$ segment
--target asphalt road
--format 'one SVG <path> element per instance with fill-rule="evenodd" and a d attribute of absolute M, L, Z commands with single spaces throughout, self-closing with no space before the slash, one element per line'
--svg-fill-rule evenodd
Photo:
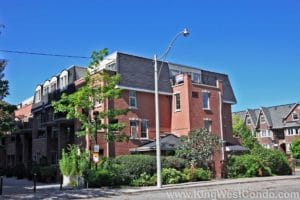
<path fill-rule="evenodd" d="M 32 193 L 32 182 L 27 182 L 24 180 L 7 179 L 3 181 L 6 185 L 4 188 L 4 195 L 0 199 L 76 199 L 86 199 L 109 200 L 153 200 L 153 199 L 157 200 L 198 199 L 300 199 L 300 179 L 282 180 L 276 180 L 261 182 L 234 184 L 222 185 L 206 186 L 194 187 L 192 188 L 188 186 L 186 188 L 178 189 L 171 189 L 159 191 L 152 191 L 127 194 L 122 193 L 118 190 L 106 189 L 102 188 L 98 189 L 70 190 L 66 190 L 60 191 L 57 186 L 48 187 L 47 185 L 39 185 L 36 193 Z"/>
<path fill-rule="evenodd" d="M 234 199 L 300 199 L 300 179 L 296 179 L 294 180 L 272 181 L 266 182 L 248 183 L 229 185 L 216 186 L 206 187 L 190 188 L 171 190 L 164 191 L 148 192 L 136 194 L 128 194 L 120 196 L 116 196 L 112 199 L 121 200 L 127 199 L 134 200 L 160 200 L 164 200 L 171 199 L 169 200 L 190 199 L 229 199 L 227 200 Z M 106 198 L 96 198 L 99 199 L 108 199 Z"/>

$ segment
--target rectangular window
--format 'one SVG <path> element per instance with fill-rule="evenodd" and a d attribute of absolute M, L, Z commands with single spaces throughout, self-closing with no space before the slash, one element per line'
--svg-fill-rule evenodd
<path fill-rule="evenodd" d="M 66 76 L 64 76 L 64 86 L 66 87 L 68 84 L 68 77 Z"/>
<path fill-rule="evenodd" d="M 129 91 L 129 107 L 132 108 L 137 108 L 137 102 L 136 91 Z"/>
<path fill-rule="evenodd" d="M 41 101 L 41 90 L 37 90 L 35 93 L 35 102 L 37 102 Z"/>
<path fill-rule="evenodd" d="M 201 78 L 200 74 L 196 73 L 192 73 L 192 81 L 196 83 L 200 83 L 201 79 Z"/>
<path fill-rule="evenodd" d="M 268 130 L 261 130 L 260 134 L 261 132 L 260 136 L 261 134 L 261 137 L 270 137 L 271 136 L 271 132 Z"/>
<path fill-rule="evenodd" d="M 142 120 L 141 123 L 141 138 L 148 138 L 148 121 L 146 120 Z"/>
<path fill-rule="evenodd" d="M 204 120 L 204 128 L 208 130 L 210 132 L 211 132 L 211 128 L 212 122 L 211 120 Z"/>
<path fill-rule="evenodd" d="M 63 89 L 64 87 L 63 77 L 60 77 L 60 89 Z"/>
<path fill-rule="evenodd" d="M 209 96 L 210 96 L 209 92 L 203 92 L 203 109 L 209 110 L 210 108 Z"/>
<path fill-rule="evenodd" d="M 49 87 L 47 86 L 48 87 L 44 87 L 43 92 L 43 96 L 46 96 L 49 92 Z"/>
<path fill-rule="evenodd" d="M 138 137 L 137 130 L 137 121 L 133 120 L 134 121 L 130 121 L 130 134 L 131 138 L 135 139 L 136 138 Z"/>
<path fill-rule="evenodd" d="M 293 129 L 292 128 L 288 128 L 287 131 L 288 135 L 293 135 Z"/>
<path fill-rule="evenodd" d="M 199 96 L 198 92 L 192 92 L 192 98 L 198 98 Z"/>
<path fill-rule="evenodd" d="M 180 102 L 180 95 L 181 94 L 177 93 L 175 95 L 174 93 L 175 105 L 175 111 L 180 111 L 181 107 Z"/>
<path fill-rule="evenodd" d="M 57 84 L 56 83 L 52 83 L 51 86 L 51 91 L 54 92 L 57 88 Z"/>
<path fill-rule="evenodd" d="M 292 119 L 295 121 L 299 120 L 299 115 L 297 113 L 293 113 L 292 115 Z"/>
<path fill-rule="evenodd" d="M 251 125 L 251 119 L 247 119 L 247 124 L 250 125 Z"/>

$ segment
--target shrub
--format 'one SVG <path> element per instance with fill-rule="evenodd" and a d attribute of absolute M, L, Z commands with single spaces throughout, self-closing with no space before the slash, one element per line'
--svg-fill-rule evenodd
<path fill-rule="evenodd" d="M 161 175 L 162 175 L 162 183 L 165 184 L 175 184 L 177 183 L 184 182 L 185 178 L 183 173 L 173 168 L 163 168 Z"/>
<path fill-rule="evenodd" d="M 187 181 L 199 181 L 210 180 L 212 176 L 212 173 L 208 170 L 207 170 L 200 168 L 188 168 L 184 170 L 185 177 Z"/>
<path fill-rule="evenodd" d="M 259 156 L 250 154 L 245 154 L 247 155 L 237 156 L 233 156 L 229 159 L 227 167 L 228 177 L 232 178 L 245 177 L 253 177 L 264 176 L 268 176 L 272 175 L 272 173 L 269 167 L 262 160 Z"/>
<path fill-rule="evenodd" d="M 62 174 L 66 176 L 74 176 L 79 175 L 79 171 L 77 153 L 77 146 L 72 146 L 70 145 L 68 149 L 69 151 L 70 152 L 65 152 L 64 148 L 62 152 L 62 157 L 60 161 L 59 162 L 59 167 Z"/>
<path fill-rule="evenodd" d="M 200 167 L 208 167 L 208 164 L 214 152 L 220 150 L 220 139 L 217 135 L 210 133 L 207 129 L 203 128 L 201 129 L 195 129 L 189 132 L 187 136 L 182 136 L 179 141 L 179 143 L 176 148 L 176 156 L 182 158 L 189 160 L 190 165 Z"/>
<path fill-rule="evenodd" d="M 266 165 L 266 166 L 270 168 L 272 173 L 278 175 L 290 175 L 292 172 L 291 168 L 289 165 L 288 160 L 284 153 L 279 151 L 280 150 L 266 149 L 262 147 L 258 147 L 258 148 L 253 149 L 251 153 L 254 155 L 257 155 Z"/>
<path fill-rule="evenodd" d="M 114 159 L 110 161 L 110 165 L 113 166 L 113 170 L 118 171 L 120 171 L 121 175 L 119 175 L 125 177 L 130 180 L 129 181 L 129 182 L 140 177 L 141 174 L 145 172 L 148 174 L 153 175 L 156 171 L 156 158 L 155 156 L 145 155 L 125 155 L 123 156 L 119 156 Z M 121 169 L 123 170 L 116 170 L 116 168 Z"/>
<path fill-rule="evenodd" d="M 107 169 L 103 169 L 103 168 L 101 169 L 97 169 L 99 170 L 94 169 L 88 170 L 86 179 L 87 179 L 89 186 L 90 187 L 94 187 L 109 186 L 113 185 L 112 176 L 111 171 L 110 173 Z"/>
<path fill-rule="evenodd" d="M 144 174 L 143 172 L 139 178 L 132 181 L 131 184 L 133 186 L 151 186 L 156 185 L 156 183 L 157 177 L 155 173 L 153 176 L 152 176 L 148 174 L 145 171 Z"/>
<path fill-rule="evenodd" d="M 40 167 L 40 178 L 42 182 L 54 182 L 56 180 L 57 172 L 57 167 L 53 166 L 46 166 L 44 167 Z"/>
<path fill-rule="evenodd" d="M 189 167 L 189 161 L 185 159 L 176 157 L 174 156 L 166 156 L 168 157 L 163 157 L 162 160 L 162 167 L 165 168 L 174 168 L 178 170 L 182 170 L 188 167 Z"/>
<path fill-rule="evenodd" d="M 299 138 L 295 140 L 294 140 L 292 144 L 291 149 L 290 149 L 292 154 L 294 158 L 299 159 L 300 159 L 300 138 Z"/>

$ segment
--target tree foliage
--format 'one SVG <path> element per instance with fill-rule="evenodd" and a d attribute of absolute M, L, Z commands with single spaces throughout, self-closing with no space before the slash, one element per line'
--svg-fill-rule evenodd
<path fill-rule="evenodd" d="M 107 142 L 125 139 L 125 134 L 115 133 L 122 130 L 125 126 L 123 123 L 110 123 L 118 116 L 126 114 L 128 110 L 114 109 L 110 109 L 98 112 L 93 112 L 97 103 L 105 104 L 106 102 L 120 97 L 122 90 L 115 87 L 120 79 L 120 75 L 110 73 L 105 71 L 97 72 L 97 67 L 99 64 L 108 53 L 107 49 L 103 49 L 98 52 L 94 51 L 91 56 L 91 60 L 87 72 L 84 85 L 75 92 L 69 95 L 63 94 L 60 100 L 51 102 L 55 112 L 59 112 L 66 113 L 67 119 L 77 119 L 81 124 L 81 128 L 78 132 L 79 137 L 90 133 L 91 138 L 95 136 L 96 130 L 104 130 Z M 101 123 L 102 120 L 106 123 Z"/>
<path fill-rule="evenodd" d="M 176 156 L 189 160 L 190 164 L 193 166 L 203 167 L 207 167 L 207 165 L 209 162 L 214 152 L 214 151 L 219 150 L 221 144 L 221 140 L 218 136 L 211 133 L 205 129 L 194 129 L 188 133 L 188 136 L 182 136 L 176 150 Z"/>
<path fill-rule="evenodd" d="M 292 144 L 290 149 L 293 157 L 297 159 L 300 159 L 300 138 L 299 138 L 295 140 L 294 140 Z"/>
<path fill-rule="evenodd" d="M 13 129 L 15 125 L 14 122 L 13 114 L 15 109 L 16 109 L 16 106 L 10 104 L 4 101 L 4 99 L 8 94 L 9 96 L 9 85 L 8 81 L 3 79 L 4 77 L 4 70 L 6 65 L 6 61 L 4 60 L 0 60 L 0 138 L 2 134 Z"/>
<path fill-rule="evenodd" d="M 252 149 L 257 146 L 259 145 L 259 144 L 256 139 L 253 135 L 251 131 L 246 125 L 243 119 L 242 119 L 235 115 L 234 114 L 232 118 L 233 130 L 233 134 L 241 138 L 241 142 L 242 146 L 246 147 L 250 149 Z"/>

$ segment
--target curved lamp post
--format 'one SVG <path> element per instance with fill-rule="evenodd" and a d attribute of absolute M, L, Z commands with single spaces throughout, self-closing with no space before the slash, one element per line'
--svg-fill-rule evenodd
<path fill-rule="evenodd" d="M 185 29 L 176 34 L 169 44 L 165 52 L 158 59 L 156 54 L 155 56 L 154 54 L 154 72 L 155 92 L 155 120 L 156 140 L 156 149 L 157 169 L 157 187 L 160 188 L 162 187 L 161 174 L 161 158 L 160 139 L 160 128 L 159 109 L 159 103 L 158 84 L 159 76 L 162 65 L 160 67 L 159 72 L 158 70 L 157 63 L 159 59 L 163 63 L 178 37 L 182 35 L 186 38 L 189 34 L 189 32 L 187 28 L 183 28 Z"/>

